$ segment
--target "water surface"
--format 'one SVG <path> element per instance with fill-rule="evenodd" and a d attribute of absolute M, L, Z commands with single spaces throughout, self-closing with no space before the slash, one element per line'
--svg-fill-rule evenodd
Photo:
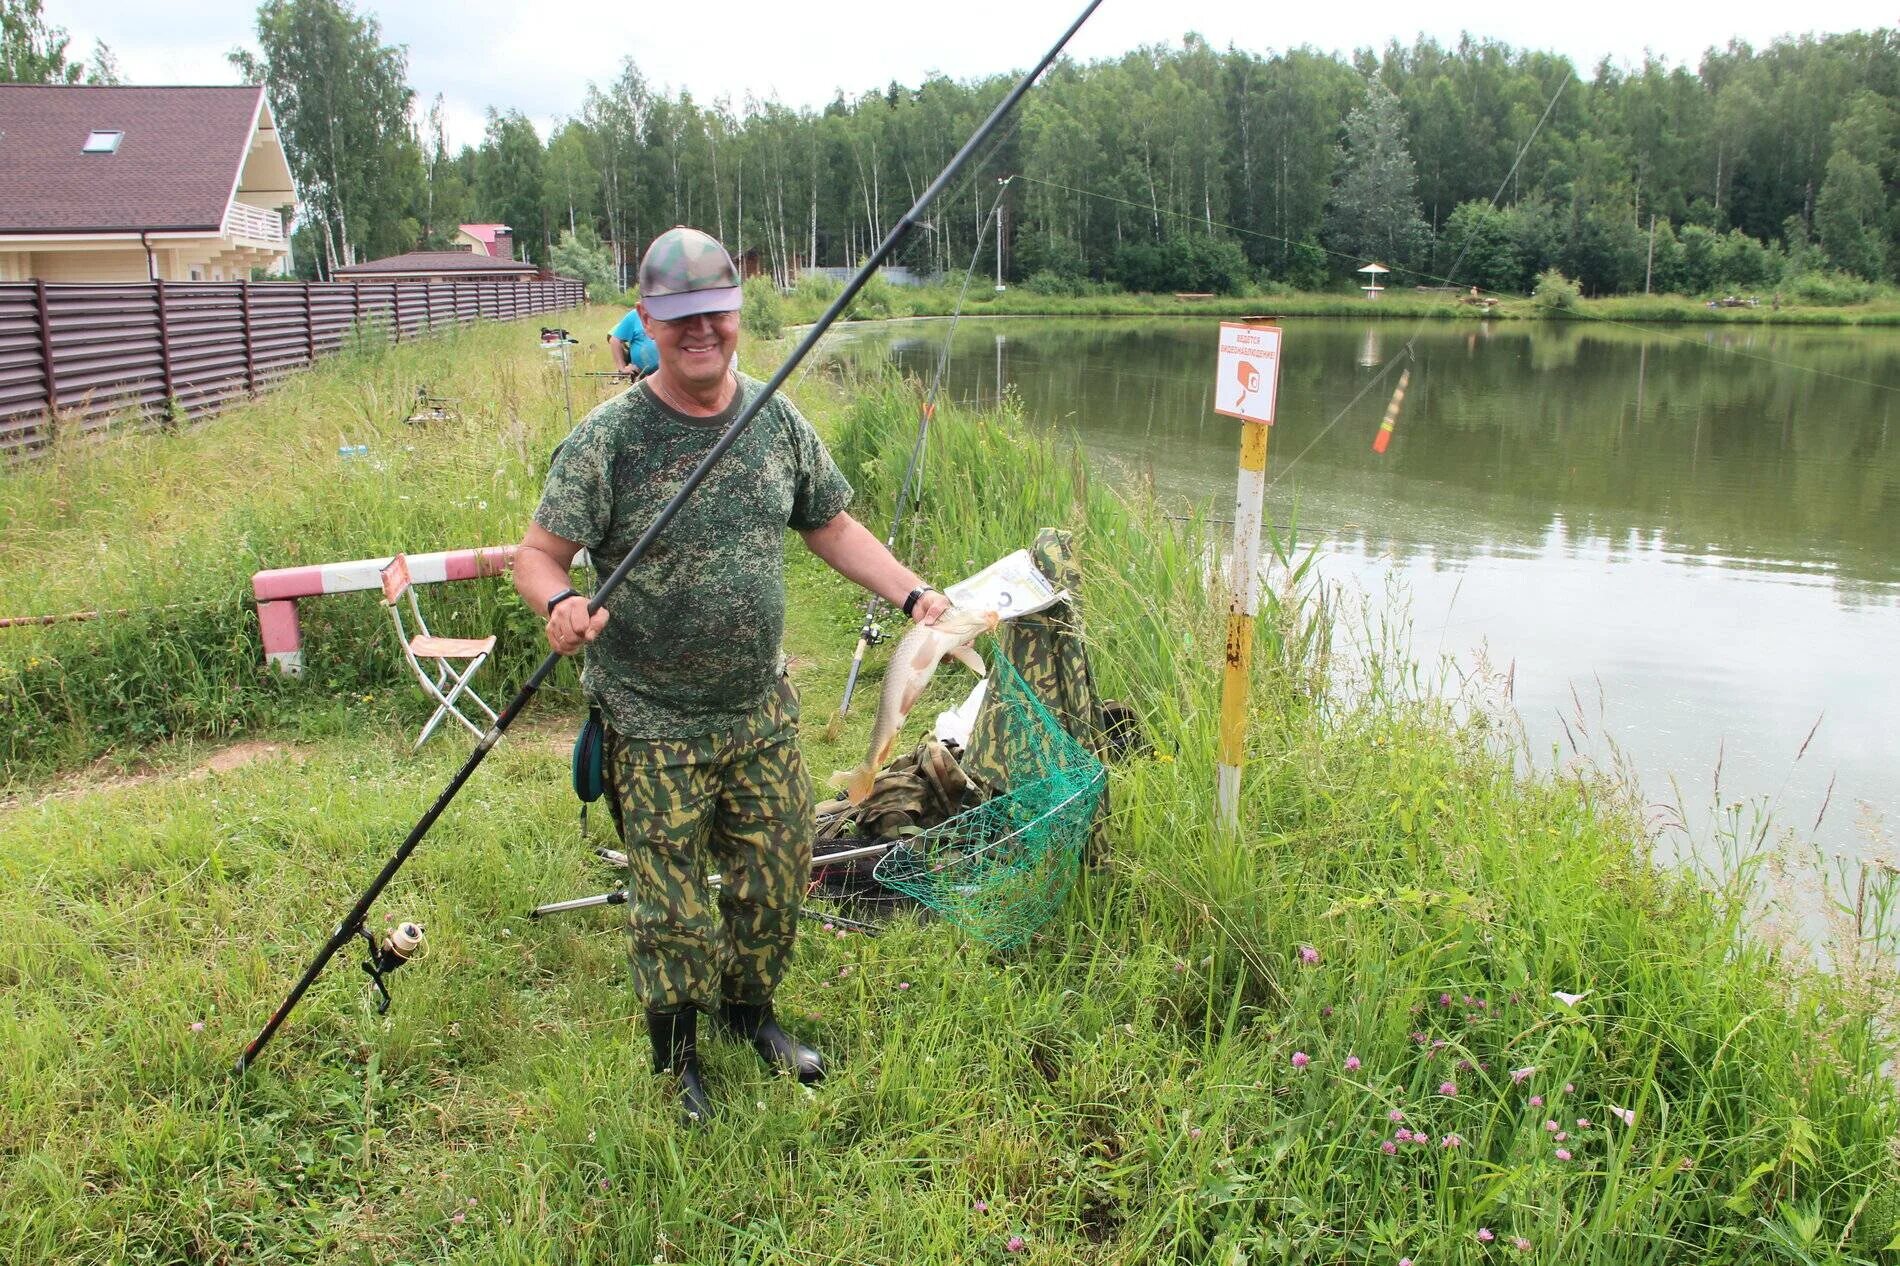
<path fill-rule="evenodd" d="M 1710 327 L 1648 331 L 1604 324 L 1378 323 L 1296 319 L 1285 322 L 1284 364 L 1269 460 L 1269 515 L 1325 542 L 1322 571 L 1382 602 L 1395 585 L 1408 596 L 1412 650 L 1429 664 L 1442 656 L 1508 671 L 1533 750 L 1545 761 L 1576 746 L 1600 760 L 1620 748 L 1652 802 L 1672 801 L 1679 786 L 1693 817 L 1720 800 L 1771 799 L 1779 821 L 1806 834 L 1827 804 L 1817 837 L 1829 848 L 1861 853 L 1900 815 L 1900 676 L 1893 663 L 1900 641 L 1900 330 Z M 981 405 L 1013 392 L 1034 424 L 1073 432 L 1110 478 L 1152 481 L 1165 500 L 1230 515 L 1238 424 L 1211 411 L 1215 321 L 965 320 L 956 330 L 945 393 Z M 922 375 L 933 367 L 948 323 L 914 321 L 839 336 L 850 355 L 887 354 Z M 1392 444 L 1382 457 L 1371 444 L 1401 367 L 1412 375 Z"/>

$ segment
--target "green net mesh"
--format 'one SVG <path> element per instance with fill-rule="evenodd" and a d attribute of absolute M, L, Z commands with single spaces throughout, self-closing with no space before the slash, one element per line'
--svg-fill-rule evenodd
<path fill-rule="evenodd" d="M 899 843 L 875 868 L 876 881 L 921 902 L 974 938 L 1004 950 L 1021 944 L 1052 917 L 1071 888 L 1106 780 L 1103 764 L 1061 726 L 1008 660 L 993 655 L 990 693 L 982 707 L 997 724 L 978 728 L 997 737 L 1000 750 L 985 754 L 1007 772 L 1005 788 L 988 800 Z"/>

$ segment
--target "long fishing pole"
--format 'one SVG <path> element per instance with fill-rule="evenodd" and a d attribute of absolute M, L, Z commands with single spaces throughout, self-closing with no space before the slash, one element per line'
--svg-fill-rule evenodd
<path fill-rule="evenodd" d="M 598 611 L 731 447 L 882 264 L 909 235 L 923 212 L 989 137 L 1103 1 L 1090 0 L 1082 12 L 989 115 L 893 228 L 754 398 L 722 434 L 587 603 L 589 616 Z M 241 1076 L 266 1045 L 322 970 L 340 950 L 360 936 L 371 906 L 469 778 L 562 659 L 558 652 L 550 652 L 500 713 L 464 763 L 350 909 L 270 1018 L 237 1059 L 234 1072 Z"/>
<path fill-rule="evenodd" d="M 928 433 L 949 360 L 951 344 L 971 279 L 979 259 L 990 225 L 995 222 L 1000 212 L 1006 187 L 1016 176 L 999 178 L 999 188 L 991 213 L 979 230 L 970 265 L 966 273 L 920 413 L 917 431 L 898 493 L 885 544 L 887 549 L 894 549 L 899 531 L 905 519 L 911 492 L 925 450 Z M 835 738 L 846 717 L 867 649 L 881 638 L 876 619 L 882 599 L 874 593 L 869 597 L 838 710 L 827 726 L 827 737 Z"/>

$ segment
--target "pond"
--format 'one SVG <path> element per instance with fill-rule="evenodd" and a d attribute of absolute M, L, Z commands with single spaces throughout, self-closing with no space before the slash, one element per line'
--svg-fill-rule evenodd
<path fill-rule="evenodd" d="M 1413 654 L 1426 664 L 1485 662 L 1508 676 L 1533 756 L 1546 766 L 1579 750 L 1602 763 L 1621 753 L 1651 803 L 1685 806 L 1692 836 L 1706 836 L 1711 805 L 1769 803 L 1778 825 L 1849 855 L 1873 851 L 1900 815 L 1900 434 L 1900 331 L 1722 326 L 1643 329 L 1606 323 L 1372 322 L 1290 318 L 1268 468 L 1268 516 L 1320 544 L 1323 575 L 1368 594 L 1374 612 L 1400 593 Z M 1210 410 L 1217 322 L 1210 320 L 965 320 L 955 328 L 945 396 L 982 406 L 1013 393 L 1033 424 L 1073 434 L 1110 479 L 1151 482 L 1167 503 L 1231 517 L 1239 424 Z M 833 338 L 842 355 L 886 355 L 927 378 L 949 323 L 931 320 L 845 331 Z M 1371 445 L 1401 367 L 1411 379 L 1390 447 L 1382 456 Z"/>

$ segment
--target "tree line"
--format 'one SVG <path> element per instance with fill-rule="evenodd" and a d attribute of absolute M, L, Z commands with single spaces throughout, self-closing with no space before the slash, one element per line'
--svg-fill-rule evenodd
<path fill-rule="evenodd" d="M 1450 48 L 1428 39 L 1340 56 L 1311 50 L 1217 50 L 1197 36 L 1089 63 L 1059 62 L 975 170 L 937 204 L 897 261 L 926 273 L 962 272 L 999 197 L 1004 275 L 1049 289 L 1234 290 L 1255 283 L 1333 287 L 1373 259 L 1396 270 L 1396 281 L 1525 292 L 1554 267 L 1592 293 L 1770 288 L 1801 274 L 1884 282 L 1900 263 L 1900 31 L 1880 30 L 1711 48 L 1694 69 L 1653 59 L 1632 70 L 1604 61 L 1583 75 L 1565 57 L 1467 37 Z M 520 111 L 491 108 L 481 144 L 449 147 L 439 98 L 421 110 L 407 81 L 406 55 L 346 0 L 267 0 L 258 11 L 258 50 L 232 59 L 265 83 L 305 201 L 297 258 L 307 272 L 418 247 L 445 247 L 461 221 L 505 221 L 526 259 L 597 270 L 624 285 L 647 240 L 675 222 L 703 226 L 783 282 L 810 265 L 851 265 L 876 244 L 1008 88 L 1011 76 L 886 85 L 807 110 L 760 98 L 706 102 L 660 87 L 629 59 L 544 140 Z M 994 268 L 995 230 L 985 238 L 984 271 Z"/>

